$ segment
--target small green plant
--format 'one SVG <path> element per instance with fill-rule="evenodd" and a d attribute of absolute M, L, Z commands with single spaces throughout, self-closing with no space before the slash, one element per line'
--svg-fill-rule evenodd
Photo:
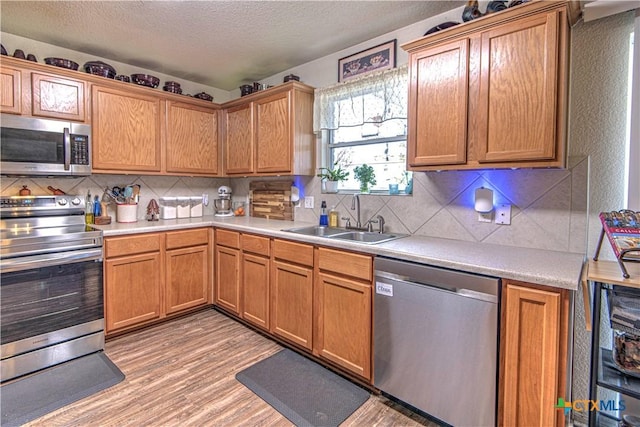
<path fill-rule="evenodd" d="M 344 170 L 335 163 L 333 169 L 324 168 L 320 168 L 320 172 L 317 176 L 323 179 L 330 181 L 343 181 L 347 179 L 350 173 L 350 172 Z"/>
<path fill-rule="evenodd" d="M 377 182 L 375 176 L 375 172 L 372 166 L 366 165 L 368 164 L 364 164 L 354 168 L 354 175 L 356 179 L 360 182 L 360 193 L 369 193 L 370 191 L 369 185 L 376 185 Z"/>

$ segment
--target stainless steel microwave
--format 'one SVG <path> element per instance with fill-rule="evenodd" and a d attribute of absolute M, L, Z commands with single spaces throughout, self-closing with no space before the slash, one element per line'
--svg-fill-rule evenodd
<path fill-rule="evenodd" d="M 91 174 L 91 129 L 89 125 L 64 121 L 1 114 L 0 119 L 0 174 L 5 175 L 34 176 L 86 176 Z"/>

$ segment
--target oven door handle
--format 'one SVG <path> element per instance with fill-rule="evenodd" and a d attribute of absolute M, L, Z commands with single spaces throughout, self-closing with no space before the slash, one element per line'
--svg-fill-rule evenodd
<path fill-rule="evenodd" d="M 92 261 L 102 261 L 102 248 L 91 249 L 78 251 L 70 251 L 59 253 L 44 254 L 31 256 L 20 257 L 8 259 L 3 259 L 0 265 L 0 272 L 5 273 L 9 272 L 22 271 L 38 268 L 48 267 L 73 263 Z"/>

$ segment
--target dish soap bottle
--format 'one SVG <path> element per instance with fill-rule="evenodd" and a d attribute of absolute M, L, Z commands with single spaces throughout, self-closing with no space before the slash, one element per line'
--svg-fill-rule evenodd
<path fill-rule="evenodd" d="M 326 202 L 322 200 L 321 205 L 321 209 L 319 225 L 322 226 L 328 226 L 328 217 L 326 209 Z"/>
<path fill-rule="evenodd" d="M 332 206 L 329 212 L 329 227 L 331 227 L 335 228 L 339 227 L 339 216 L 338 212 L 335 208 L 335 206 Z"/>
<path fill-rule="evenodd" d="M 91 194 L 89 189 L 86 199 L 85 204 L 86 202 L 85 209 L 85 223 L 88 224 L 93 224 L 94 222 L 94 214 L 93 210 L 94 210 Z"/>

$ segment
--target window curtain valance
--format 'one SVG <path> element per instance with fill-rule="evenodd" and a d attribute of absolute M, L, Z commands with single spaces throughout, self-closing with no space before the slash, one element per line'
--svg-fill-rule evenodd
<path fill-rule="evenodd" d="M 317 133 L 322 130 L 334 130 L 341 127 L 360 126 L 366 123 L 379 123 L 393 119 L 407 119 L 408 66 L 404 65 L 395 69 L 372 73 L 324 88 L 315 90 L 314 107 L 314 132 Z"/>

